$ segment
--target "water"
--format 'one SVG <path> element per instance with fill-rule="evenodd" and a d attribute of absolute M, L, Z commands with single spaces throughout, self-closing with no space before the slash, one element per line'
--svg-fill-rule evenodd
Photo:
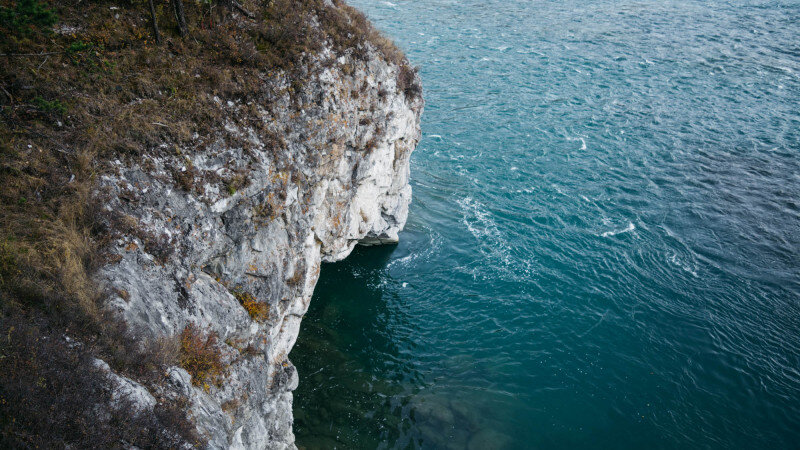
<path fill-rule="evenodd" d="M 412 160 L 413 201 L 409 222 L 398 246 L 357 250 L 346 262 L 326 265 L 292 357 L 302 380 L 295 396 L 297 444 L 307 448 L 797 448 L 800 444 L 800 1 L 425 0 L 355 1 L 420 66 L 427 100 L 422 141 Z"/>

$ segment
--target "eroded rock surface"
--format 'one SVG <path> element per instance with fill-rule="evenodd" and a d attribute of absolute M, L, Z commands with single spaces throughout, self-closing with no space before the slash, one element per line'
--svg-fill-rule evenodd
<path fill-rule="evenodd" d="M 298 384 L 298 374 L 288 358 L 319 275 L 321 261 L 335 261 L 346 257 L 357 243 L 371 244 L 394 242 L 406 219 L 412 191 L 408 184 L 410 155 L 420 137 L 421 97 L 407 94 L 397 83 L 400 68 L 371 52 L 368 59 L 320 55 L 306 85 L 296 87 L 289 79 L 264 102 L 244 104 L 218 99 L 230 112 L 228 120 L 184 148 L 159 148 L 136 163 L 117 161 L 112 175 L 104 176 L 100 183 L 107 210 L 116 217 L 117 238 L 111 247 L 111 261 L 99 271 L 99 282 L 115 295 L 109 306 L 145 340 L 178 335 L 190 324 L 217 335 L 226 368 L 220 383 L 193 384 L 189 373 L 178 367 L 169 368 L 163 396 L 183 395 L 189 399 L 192 419 L 212 448 L 293 448 L 292 419 L 292 391 Z M 265 314 L 251 314 L 242 304 L 242 298 L 266 305 Z M 246 145 L 230 145 L 225 142 L 245 140 Z M 149 400 L 146 394 L 137 391 L 137 396 Z"/>

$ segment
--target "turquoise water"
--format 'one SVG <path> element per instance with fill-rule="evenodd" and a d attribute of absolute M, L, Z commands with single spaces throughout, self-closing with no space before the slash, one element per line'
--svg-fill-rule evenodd
<path fill-rule="evenodd" d="M 427 103 L 421 142 L 412 160 L 413 201 L 409 221 L 397 247 L 359 249 L 345 262 L 326 265 L 292 357 L 302 380 L 294 396 L 298 445 L 309 448 L 798 448 L 800 444 L 800 1 L 684 1 L 360 0 L 352 1 L 401 46 L 421 69 Z"/>

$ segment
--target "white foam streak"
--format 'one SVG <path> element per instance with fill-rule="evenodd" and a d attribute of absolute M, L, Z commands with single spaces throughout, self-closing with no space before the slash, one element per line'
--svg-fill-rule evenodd
<path fill-rule="evenodd" d="M 586 150 L 587 148 L 586 142 L 585 142 L 584 138 L 580 137 L 567 137 L 567 140 L 570 141 L 580 141 L 581 143 L 580 151 L 581 150 Z"/>
<path fill-rule="evenodd" d="M 624 233 L 630 232 L 634 231 L 636 227 L 633 223 L 629 222 L 628 226 L 625 228 L 621 230 L 613 230 L 604 232 L 600 235 L 603 237 L 609 237 Z"/>

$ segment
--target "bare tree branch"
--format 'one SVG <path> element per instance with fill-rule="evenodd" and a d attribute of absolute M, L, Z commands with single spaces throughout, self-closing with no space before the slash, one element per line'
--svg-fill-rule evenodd
<path fill-rule="evenodd" d="M 255 19 L 255 14 L 254 14 L 243 7 L 238 1 L 234 0 L 223 0 L 219 2 L 229 9 L 234 9 L 238 11 L 245 16 L 251 19 Z"/>
<path fill-rule="evenodd" d="M 255 18 L 255 15 L 251 12 L 247 10 L 240 4 L 235 0 L 230 0 L 230 3 L 233 8 L 237 10 L 248 18 L 253 19 Z"/>
<path fill-rule="evenodd" d="M 65 53 L 65 51 L 60 51 L 56 52 L 52 52 L 32 53 L 18 53 L 0 54 L 0 56 L 5 57 L 22 57 L 43 56 L 56 55 Z"/>

